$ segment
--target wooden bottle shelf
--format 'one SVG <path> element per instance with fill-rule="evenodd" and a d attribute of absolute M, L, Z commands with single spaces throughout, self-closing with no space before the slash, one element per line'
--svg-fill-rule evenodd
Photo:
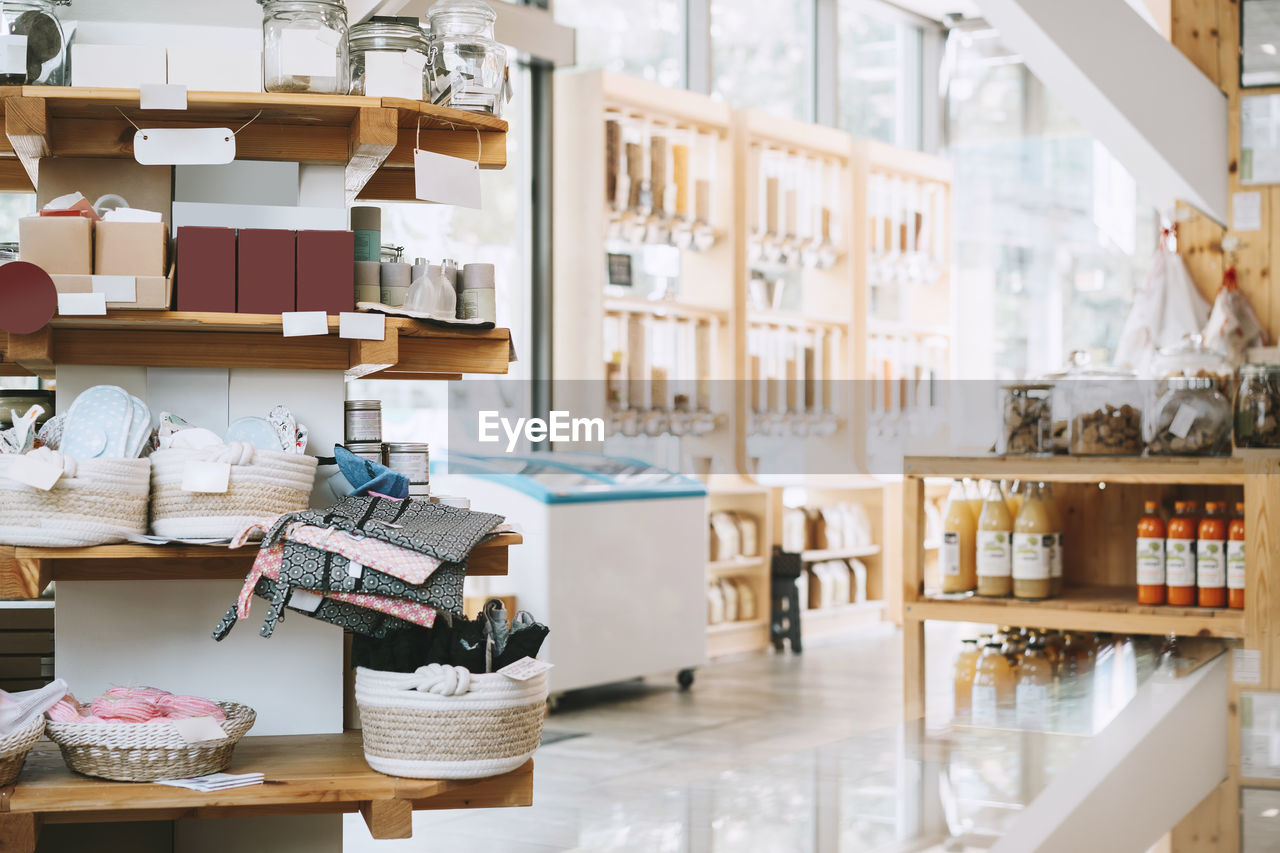
<path fill-rule="evenodd" d="M 254 543 L 234 550 L 216 546 L 122 544 L 75 548 L 43 548 L 0 546 L 0 598 L 35 598 L 52 581 L 195 580 L 241 580 L 247 575 L 258 552 L 258 545 Z M 519 533 L 501 533 L 477 547 L 468 561 L 467 576 L 504 576 L 508 569 L 508 548 L 523 543 Z"/>
<path fill-rule="evenodd" d="M 139 90 L 74 87 L 14 86 L 0 88 L 6 134 L 0 142 L 0 189 L 7 192 L 32 192 L 41 160 L 50 157 L 133 158 L 133 122 L 143 127 L 227 127 L 236 132 L 236 159 L 299 162 L 345 166 L 347 199 L 415 200 L 413 161 L 415 142 L 423 149 L 480 162 L 482 169 L 505 167 L 507 123 L 499 118 L 398 98 L 271 93 L 188 92 L 186 110 L 140 110 Z"/>
<path fill-rule="evenodd" d="M 33 853 L 41 824 L 80 823 L 107 820 L 157 820 L 310 814 L 362 813 L 374 839 L 411 838 L 413 810 L 510 807 L 532 805 L 533 760 L 502 776 L 466 781 L 420 780 L 387 776 L 370 769 L 364 760 L 360 733 L 350 732 L 337 735 L 246 737 L 237 747 L 228 773 L 264 772 L 265 784 L 207 793 L 157 784 L 112 782 L 81 776 L 67 769 L 56 746 L 45 740 L 32 751 L 16 785 L 0 789 L 0 850 L 15 853 Z"/>
<path fill-rule="evenodd" d="M 906 477 L 925 477 L 1038 480 L 1050 482 L 1191 485 L 1237 485 L 1244 482 L 1245 466 L 1240 457 L 1187 458 L 1169 457 L 1092 457 L 1070 456 L 1038 457 L 1006 457 L 985 455 L 969 457 L 908 457 L 905 462 Z"/>
<path fill-rule="evenodd" d="M 58 365 L 108 364 L 121 366 L 200 367 L 341 370 L 353 379 L 376 373 L 379 379 L 459 378 L 462 373 L 506 374 L 511 348 L 510 330 L 445 328 L 407 318 L 387 317 L 384 341 L 350 340 L 338 336 L 339 317 L 330 316 L 327 336 L 283 337 L 281 315 L 172 312 L 110 311 L 104 316 L 57 316 L 42 330 L 28 335 L 8 335 L 4 355 L 7 363 L 49 378 Z"/>

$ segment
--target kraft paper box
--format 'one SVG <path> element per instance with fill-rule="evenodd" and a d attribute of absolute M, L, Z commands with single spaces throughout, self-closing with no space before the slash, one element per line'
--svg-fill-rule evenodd
<path fill-rule="evenodd" d="M 19 220 L 20 259 L 37 265 L 50 274 L 87 275 L 93 273 L 93 224 L 89 219 L 79 216 L 29 216 Z"/>
<path fill-rule="evenodd" d="M 164 222 L 114 222 L 104 221 L 97 224 L 95 230 L 95 246 L 94 273 L 101 275 L 163 276 L 167 273 L 166 261 L 168 233 Z"/>
<path fill-rule="evenodd" d="M 105 292 L 108 296 L 106 307 L 110 310 L 168 310 L 171 304 L 172 278 L 164 276 L 50 275 L 58 293 L 82 293 Z M 115 301 L 111 297 L 121 295 L 122 290 L 128 292 L 131 282 L 133 290 L 134 301 Z"/>
<path fill-rule="evenodd" d="M 41 160 L 37 193 L 37 206 L 42 209 L 51 199 L 73 192 L 80 192 L 92 203 L 108 193 L 123 197 L 130 207 L 161 212 L 163 221 L 171 225 L 171 209 L 174 180 L 174 166 L 144 166 L 131 159 L 85 158 L 70 158 L 52 157 Z"/>

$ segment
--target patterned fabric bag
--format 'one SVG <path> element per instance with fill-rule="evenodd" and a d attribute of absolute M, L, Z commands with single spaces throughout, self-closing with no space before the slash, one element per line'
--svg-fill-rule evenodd
<path fill-rule="evenodd" d="M 365 566 L 359 568 L 353 577 L 350 560 L 345 556 L 320 550 L 285 539 L 279 581 L 293 587 L 320 592 L 348 592 L 380 595 L 413 601 L 457 614 L 463 615 L 463 585 L 466 567 L 458 563 L 444 563 L 422 585 L 416 586 Z"/>
<path fill-rule="evenodd" d="M 284 619 L 284 610 L 288 608 L 359 634 L 375 638 L 382 638 L 391 633 L 410 627 L 410 623 L 389 615 L 348 603 L 324 598 L 314 610 L 291 603 L 293 596 L 290 587 L 263 577 L 258 580 L 254 593 L 270 602 L 270 607 L 259 634 L 264 637 L 270 637 L 278 623 Z M 220 641 L 228 635 L 238 620 L 237 608 L 234 604 L 214 629 L 213 639 Z"/>

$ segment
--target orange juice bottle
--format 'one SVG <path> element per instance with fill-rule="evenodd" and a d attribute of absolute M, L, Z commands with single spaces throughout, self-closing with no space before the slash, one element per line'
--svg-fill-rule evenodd
<path fill-rule="evenodd" d="M 1166 599 L 1165 582 L 1165 542 L 1166 530 L 1164 521 L 1159 515 L 1157 501 L 1145 501 L 1143 515 L 1137 525 L 1137 600 L 1139 604 L 1155 605 L 1164 604 Z"/>
<path fill-rule="evenodd" d="M 1175 514 L 1169 521 L 1167 527 L 1165 555 L 1166 564 L 1167 604 L 1179 606 L 1194 606 L 1196 602 L 1196 576 L 1195 545 L 1198 524 L 1194 514 L 1196 502 L 1176 501 Z"/>
<path fill-rule="evenodd" d="M 1227 525 L 1223 512 L 1224 504 L 1217 502 L 1206 502 L 1205 507 L 1206 513 L 1199 523 L 1196 547 L 1196 570 L 1199 607 L 1225 607 L 1227 603 L 1226 582 L 1226 559 Z"/>
<path fill-rule="evenodd" d="M 954 669 L 954 682 L 955 710 L 956 714 L 968 713 L 971 707 L 972 691 L 977 663 L 981 652 L 976 638 L 970 638 L 962 641 L 962 648 L 955 662 Z"/>
<path fill-rule="evenodd" d="M 1228 607 L 1235 609 L 1243 609 L 1245 598 L 1245 526 L 1243 502 L 1236 502 L 1234 515 L 1228 527 L 1227 556 L 1227 583 Z"/>
<path fill-rule="evenodd" d="M 1001 643 L 992 641 L 987 644 L 977 662 L 971 696 L 971 711 L 974 725 L 995 726 L 1002 708 L 1009 708 L 1014 704 L 1016 684 L 1013 669 L 1001 649 Z"/>

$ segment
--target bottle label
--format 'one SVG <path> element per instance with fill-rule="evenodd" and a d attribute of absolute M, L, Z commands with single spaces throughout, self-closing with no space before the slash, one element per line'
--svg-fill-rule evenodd
<path fill-rule="evenodd" d="M 1165 553 L 1166 583 L 1172 587 L 1186 587 L 1195 586 L 1196 580 L 1196 566 L 1194 540 L 1180 539 L 1167 539 Z"/>
<path fill-rule="evenodd" d="M 1016 690 L 1016 720 L 1019 727 L 1040 729 L 1045 727 L 1050 702 L 1048 685 L 1035 684 L 1018 684 Z"/>
<path fill-rule="evenodd" d="M 1245 589 L 1245 542 L 1238 540 L 1228 540 L 1227 545 L 1227 586 L 1231 589 Z"/>
<path fill-rule="evenodd" d="M 973 725 L 995 726 L 997 721 L 998 704 L 996 687 L 992 685 L 979 685 L 975 684 L 972 689 L 971 713 Z"/>
<path fill-rule="evenodd" d="M 979 576 L 990 577 L 1011 577 L 1011 533 L 996 531 L 979 531 L 977 535 L 977 572 Z"/>
<path fill-rule="evenodd" d="M 941 573 L 945 576 L 955 577 L 960 575 L 960 541 L 958 532 L 944 532 L 940 552 Z"/>
<path fill-rule="evenodd" d="M 1226 586 L 1226 565 L 1225 542 L 1216 540 L 1200 540 L 1197 545 L 1196 562 L 1197 586 L 1205 588 L 1217 588 Z"/>
<path fill-rule="evenodd" d="M 1138 537 L 1137 542 L 1137 584 L 1144 586 L 1163 586 L 1165 582 L 1165 540 L 1161 538 L 1154 538 Z"/>
<path fill-rule="evenodd" d="M 1048 580 L 1051 576 L 1052 551 L 1054 538 L 1054 534 L 1024 533 L 1013 533 L 1012 575 L 1017 580 Z"/>
<path fill-rule="evenodd" d="M 1059 578 L 1063 577 L 1063 540 L 1064 538 L 1062 533 L 1051 534 L 1055 537 L 1052 550 L 1051 577 L 1055 578 Z"/>

